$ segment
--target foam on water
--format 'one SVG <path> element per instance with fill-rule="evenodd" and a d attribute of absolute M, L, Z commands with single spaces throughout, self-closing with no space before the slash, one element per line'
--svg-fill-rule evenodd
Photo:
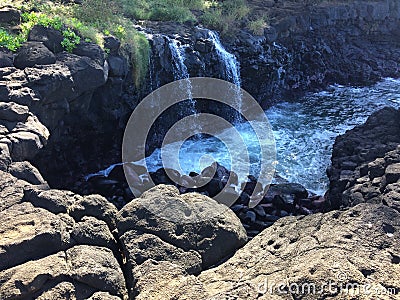
<path fill-rule="evenodd" d="M 310 190 L 320 194 L 324 193 L 329 185 L 325 170 L 329 166 L 333 143 L 336 136 L 357 125 L 361 124 L 375 111 L 385 106 L 400 107 L 400 80 L 386 79 L 373 86 L 360 88 L 337 86 L 332 86 L 329 90 L 309 95 L 293 103 L 283 102 L 267 110 L 266 114 L 271 124 L 275 136 L 277 151 L 277 174 L 287 179 L 291 182 L 298 182 Z M 231 138 L 230 129 L 213 138 L 198 139 L 185 141 L 180 149 L 176 148 L 174 144 L 165 146 L 163 155 L 175 155 L 179 153 L 180 167 L 186 172 L 194 171 L 198 172 L 214 159 L 226 167 L 230 169 L 231 159 L 240 160 L 246 150 L 229 146 L 231 153 L 229 154 L 227 146 L 223 144 L 221 140 L 232 146 L 236 142 L 228 139 Z M 252 163 L 250 167 L 250 174 L 257 175 L 259 170 L 259 161 L 260 145 L 249 123 L 236 124 L 236 128 L 244 140 Z M 161 152 L 159 148 L 146 160 L 149 171 L 154 171 L 162 166 L 161 161 Z M 243 179 L 248 173 L 247 166 L 243 166 L 243 173 L 238 176 Z M 168 165 L 169 159 L 164 159 L 165 167 L 179 168 L 175 165 Z M 255 124 L 255 126 L 262 126 L 262 124 Z M 261 141 L 265 143 L 269 141 Z"/>

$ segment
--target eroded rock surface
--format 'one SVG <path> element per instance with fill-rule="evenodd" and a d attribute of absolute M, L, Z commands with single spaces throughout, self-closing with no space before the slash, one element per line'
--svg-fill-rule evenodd
<path fill-rule="evenodd" d="M 335 211 L 324 214 L 317 214 L 304 217 L 289 217 L 281 219 L 253 239 L 241 249 L 229 260 L 216 268 L 204 271 L 198 277 L 188 276 L 169 263 L 158 264 L 150 261 L 135 270 L 144 276 L 137 282 L 138 299 L 148 299 L 159 296 L 162 289 L 165 299 L 308 299 L 346 299 L 350 295 L 362 299 L 371 299 L 371 295 L 376 299 L 392 299 L 400 290 L 399 248 L 400 244 L 400 215 L 398 211 L 383 205 L 371 204 L 361 204 L 342 212 Z M 366 294 L 364 289 L 368 284 L 371 294 Z"/>

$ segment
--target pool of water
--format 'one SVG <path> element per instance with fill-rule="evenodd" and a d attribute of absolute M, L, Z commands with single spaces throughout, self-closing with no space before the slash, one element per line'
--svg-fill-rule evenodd
<path fill-rule="evenodd" d="M 386 106 L 400 107 L 400 80 L 386 79 L 372 86 L 359 88 L 352 87 L 334 86 L 322 92 L 310 94 L 300 99 L 296 102 L 282 102 L 272 107 L 265 112 L 272 127 L 276 145 L 276 173 L 291 182 L 300 183 L 313 192 L 321 194 L 326 191 L 328 184 L 326 169 L 329 165 L 335 137 L 356 126 L 363 123 L 375 111 Z M 177 169 L 181 168 L 186 174 L 192 171 L 198 172 L 215 160 L 229 169 L 233 162 L 240 165 L 243 159 L 243 165 L 239 170 L 239 176 L 243 181 L 248 173 L 258 177 L 260 166 L 260 147 L 265 143 L 273 143 L 273 141 L 259 140 L 248 122 L 244 122 L 213 137 L 187 140 L 179 147 L 175 144 L 166 145 L 163 149 L 163 161 L 161 157 L 161 150 L 157 149 L 146 160 L 149 171 L 154 171 L 162 166 Z M 239 132 L 245 143 L 247 149 L 236 148 L 234 137 L 231 130 Z M 251 164 L 249 166 L 244 158 L 247 151 Z M 254 122 L 253 126 L 264 126 Z M 180 159 L 172 159 L 176 156 Z"/>

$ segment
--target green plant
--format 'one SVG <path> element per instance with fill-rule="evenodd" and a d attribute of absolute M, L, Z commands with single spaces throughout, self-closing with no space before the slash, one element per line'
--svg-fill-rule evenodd
<path fill-rule="evenodd" d="M 81 38 L 72 30 L 69 28 L 62 32 L 64 38 L 61 44 L 66 51 L 71 52 L 73 51 L 80 42 Z"/>
<path fill-rule="evenodd" d="M 260 36 L 264 34 L 264 31 L 268 26 L 267 22 L 265 17 L 260 17 L 256 19 L 249 22 L 248 24 L 248 28 L 252 33 L 256 35 L 260 35 Z"/>
<path fill-rule="evenodd" d="M 211 28 L 220 31 L 224 35 L 231 35 L 235 33 L 237 29 L 241 27 L 241 22 L 247 17 L 250 11 L 245 0 L 228 0 L 224 1 L 215 1 L 207 2 L 207 8 L 201 18 L 201 21 L 207 26 Z"/>
<path fill-rule="evenodd" d="M 20 35 L 13 35 L 8 32 L 5 30 L 0 28 L 0 47 L 4 47 L 10 50 L 11 51 L 15 51 L 20 47 L 22 42 L 24 41 L 22 36 Z"/>

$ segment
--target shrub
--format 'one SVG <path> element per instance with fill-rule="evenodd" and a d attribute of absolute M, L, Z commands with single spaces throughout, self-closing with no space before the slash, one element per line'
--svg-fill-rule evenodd
<path fill-rule="evenodd" d="M 61 44 L 66 51 L 71 52 L 75 49 L 78 44 L 80 43 L 81 39 L 74 31 L 69 28 L 62 32 L 64 38 Z"/>
<path fill-rule="evenodd" d="M 19 35 L 13 35 L 8 32 L 5 30 L 0 28 L 0 47 L 4 47 L 10 50 L 11 51 L 16 51 L 21 45 L 21 44 L 23 41 L 22 37 Z"/>
<path fill-rule="evenodd" d="M 264 34 L 264 30 L 268 27 L 268 25 L 265 19 L 267 19 L 264 17 L 260 17 L 256 19 L 249 22 L 248 24 L 248 28 L 252 33 L 256 35 L 260 35 L 260 36 Z"/>

